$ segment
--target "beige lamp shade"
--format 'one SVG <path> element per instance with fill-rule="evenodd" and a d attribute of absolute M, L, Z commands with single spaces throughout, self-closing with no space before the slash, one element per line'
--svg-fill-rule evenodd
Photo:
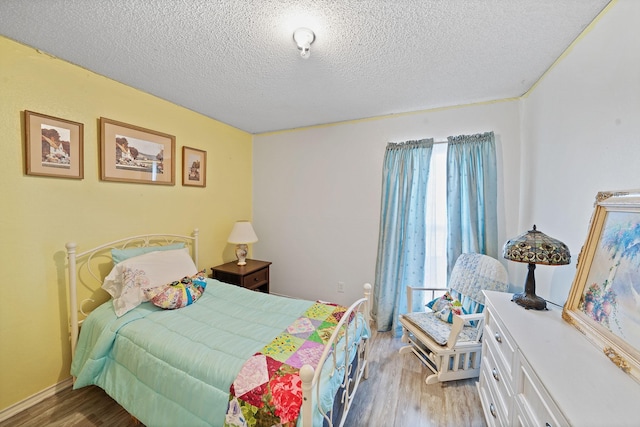
<path fill-rule="evenodd" d="M 238 260 L 237 266 L 242 266 L 246 265 L 246 259 L 248 252 L 247 244 L 257 242 L 258 240 L 257 236 L 250 222 L 245 220 L 235 222 L 227 242 L 236 244 L 236 256 Z"/>
<path fill-rule="evenodd" d="M 245 220 L 235 222 L 231 232 L 228 238 L 228 243 L 243 244 L 254 243 L 258 241 L 258 238 L 250 222 Z"/>

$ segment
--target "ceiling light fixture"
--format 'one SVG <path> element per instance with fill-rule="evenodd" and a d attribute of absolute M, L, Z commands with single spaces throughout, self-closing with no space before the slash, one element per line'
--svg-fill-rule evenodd
<path fill-rule="evenodd" d="M 310 55 L 310 45 L 315 41 L 315 35 L 311 29 L 305 28 L 297 28 L 293 34 L 293 38 L 299 49 L 301 57 L 305 59 L 308 59 Z"/>

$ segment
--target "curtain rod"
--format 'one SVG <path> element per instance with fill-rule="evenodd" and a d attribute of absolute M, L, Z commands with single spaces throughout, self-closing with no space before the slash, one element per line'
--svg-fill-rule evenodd
<path fill-rule="evenodd" d="M 413 141 L 395 142 L 389 142 L 386 144 L 394 144 L 398 145 L 399 144 L 403 144 L 409 142 L 416 142 L 420 140 L 411 140 Z M 450 141 L 446 140 L 440 141 L 435 141 L 435 139 L 432 143 L 433 145 L 440 144 L 448 143 Z"/>
<path fill-rule="evenodd" d="M 487 138 L 494 138 L 494 131 L 480 133 L 468 135 L 461 135 L 448 137 L 446 140 L 437 141 L 433 138 L 425 138 L 418 140 L 405 141 L 400 143 L 390 142 L 388 143 L 397 144 L 402 144 L 406 142 L 418 142 L 431 139 L 433 145 L 438 144 L 449 143 L 451 139 L 454 144 L 459 141 L 474 140 L 480 140 L 484 141 Z"/>

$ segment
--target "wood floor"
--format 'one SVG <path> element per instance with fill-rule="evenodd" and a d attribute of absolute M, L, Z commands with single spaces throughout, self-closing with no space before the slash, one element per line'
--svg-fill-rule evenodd
<path fill-rule="evenodd" d="M 399 338 L 393 338 L 391 333 L 374 333 L 369 359 L 370 367 L 368 379 L 360 384 L 345 426 L 352 427 L 373 426 L 418 427 L 475 427 L 486 426 L 476 386 L 477 379 L 462 380 L 438 384 L 427 385 L 424 380 L 429 371 L 414 354 L 398 354 L 398 349 L 404 345 Z"/>
<path fill-rule="evenodd" d="M 413 354 L 398 355 L 398 350 L 402 345 L 399 339 L 392 337 L 390 333 L 374 333 L 369 359 L 370 363 L 369 379 L 361 383 L 346 423 L 349 427 L 372 426 L 422 427 L 441 426 L 486 426 L 474 380 L 465 380 L 440 384 L 427 385 L 423 382 L 428 370 Z M 108 427 L 140 426 L 114 401 L 97 387 L 86 387 L 79 390 L 67 389 L 20 413 L 0 423 L 0 427 L 36 426 L 75 427 L 103 426 Z"/>

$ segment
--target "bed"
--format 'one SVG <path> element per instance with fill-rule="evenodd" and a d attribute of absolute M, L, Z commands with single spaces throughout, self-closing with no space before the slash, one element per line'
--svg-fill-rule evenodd
<path fill-rule="evenodd" d="M 150 234 L 119 239 L 79 253 L 75 243 L 67 243 L 72 361 L 71 369 L 75 389 L 96 384 L 145 426 L 201 426 L 280 425 L 305 427 L 343 425 L 360 383 L 368 376 L 369 300 L 372 286 L 364 284 L 364 297 L 347 307 L 321 301 L 309 301 L 256 292 L 208 278 L 196 268 L 198 257 L 198 229 L 192 235 Z M 95 301 L 105 298 L 104 288 L 112 297 L 102 304 Z M 136 298 L 151 299 L 130 304 L 131 295 Z M 114 293 L 111 280 L 118 281 L 119 291 Z M 178 308 L 166 306 L 167 302 L 184 304 Z M 156 285 L 166 278 L 167 284 Z"/>

